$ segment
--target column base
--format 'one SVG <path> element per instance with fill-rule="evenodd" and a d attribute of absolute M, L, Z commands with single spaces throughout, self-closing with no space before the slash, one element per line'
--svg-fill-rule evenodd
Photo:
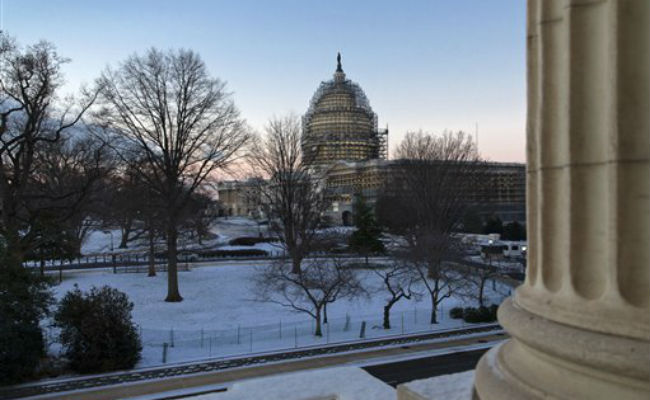
<path fill-rule="evenodd" d="M 525 310 L 508 298 L 499 309 L 499 321 L 512 336 L 510 340 L 494 348 L 484 355 L 477 365 L 475 383 L 475 398 L 483 400 L 540 399 L 592 400 L 597 399 L 650 399 L 650 342 L 615 336 L 579 329 L 540 317 Z"/>

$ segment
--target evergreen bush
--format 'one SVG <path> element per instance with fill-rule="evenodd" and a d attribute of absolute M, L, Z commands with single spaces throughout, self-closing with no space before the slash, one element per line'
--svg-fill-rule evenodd
<path fill-rule="evenodd" d="M 0 267 L 0 384 L 7 384 L 16 383 L 32 377 L 45 353 L 43 334 L 39 324 L 42 317 L 48 313 L 48 308 L 52 301 L 52 296 L 49 290 L 50 282 L 27 268 L 4 265 Z M 5 259 L 0 254 L 0 262 Z"/>
<path fill-rule="evenodd" d="M 381 229 L 376 220 L 372 207 L 367 203 L 361 194 L 357 194 L 353 205 L 354 211 L 354 222 L 356 229 L 350 236 L 348 244 L 351 250 L 358 253 L 366 258 L 366 263 L 368 263 L 368 256 L 372 254 L 385 253 L 385 247 L 381 239 L 382 234 Z"/>
<path fill-rule="evenodd" d="M 496 313 L 498 306 L 493 304 L 489 307 L 482 306 L 477 308 L 473 307 L 468 307 L 463 309 L 463 313 L 462 317 L 465 322 L 472 323 L 479 323 L 492 322 L 496 321 Z"/>
<path fill-rule="evenodd" d="M 464 314 L 463 312 L 463 308 L 461 307 L 455 307 L 450 310 L 449 314 L 452 319 L 462 319 Z"/>
<path fill-rule="evenodd" d="M 259 243 L 263 243 L 278 242 L 279 239 L 272 237 L 238 237 L 229 241 L 229 245 L 238 246 L 253 246 Z"/>
<path fill-rule="evenodd" d="M 136 327 L 132 321 L 131 313 L 133 306 L 126 294 L 107 286 L 100 288 L 93 287 L 89 292 L 82 292 L 75 284 L 75 289 L 66 294 L 54 316 L 55 324 L 61 328 L 60 341 L 64 348 L 65 354 L 70 363 L 70 367 L 77 372 L 101 372 L 133 368 L 139 360 L 142 347 Z"/>
<path fill-rule="evenodd" d="M 268 252 L 264 250 L 258 249 L 246 249 L 224 250 L 206 250 L 197 252 L 199 256 L 204 258 L 219 257 L 255 257 L 268 256 Z"/>

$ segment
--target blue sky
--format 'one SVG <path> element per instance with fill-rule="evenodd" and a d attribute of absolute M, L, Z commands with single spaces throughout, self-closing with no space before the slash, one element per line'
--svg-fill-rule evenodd
<path fill-rule="evenodd" d="M 108 64 L 115 65 L 131 53 L 143 51 L 152 46 L 163 48 L 192 48 L 201 54 L 213 75 L 226 81 L 242 114 L 254 128 L 261 129 L 270 116 L 292 112 L 302 115 L 320 81 L 330 79 L 335 67 L 336 52 L 341 50 L 344 70 L 349 78 L 359 83 L 365 91 L 382 127 L 389 125 L 391 150 L 407 131 L 421 129 L 437 133 L 445 129 L 466 131 L 473 134 L 478 122 L 480 151 L 489 159 L 496 161 L 525 161 L 525 0 L 338 1 L 278 0 L 197 1 L 125 0 L 3 0 L 3 29 L 25 45 L 44 38 L 54 43 L 61 54 L 72 59 L 65 69 L 67 81 L 66 91 L 73 91 L 83 83 L 91 83 Z"/>

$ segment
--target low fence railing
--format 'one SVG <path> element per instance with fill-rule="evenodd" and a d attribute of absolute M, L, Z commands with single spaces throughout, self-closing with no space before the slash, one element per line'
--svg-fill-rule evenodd
<path fill-rule="evenodd" d="M 390 328 L 384 328 L 382 310 L 377 310 L 377 313 L 364 315 L 339 315 L 335 317 L 329 316 L 327 322 L 321 321 L 321 336 L 315 336 L 316 324 L 315 319 L 296 321 L 284 321 L 280 319 L 274 323 L 250 326 L 244 324 L 226 329 L 185 329 L 178 324 L 165 329 L 138 327 L 143 345 L 142 362 L 143 366 L 151 366 L 174 362 L 249 354 L 290 349 L 296 349 L 327 344 L 351 342 L 390 336 L 438 331 L 472 326 L 461 319 L 452 319 L 449 315 L 450 308 L 442 305 L 437 311 L 437 323 L 431 323 L 431 309 L 419 308 L 392 311 L 390 317 Z M 487 304 L 493 303 L 498 304 L 503 300 L 502 296 L 486 300 Z"/>

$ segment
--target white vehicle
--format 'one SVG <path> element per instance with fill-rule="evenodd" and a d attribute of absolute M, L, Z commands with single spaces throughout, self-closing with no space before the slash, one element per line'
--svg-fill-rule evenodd
<path fill-rule="evenodd" d="M 514 258 L 525 257 L 527 250 L 527 241 L 503 241 L 502 243 L 508 246 L 504 250 L 504 256 L 508 258 Z"/>

